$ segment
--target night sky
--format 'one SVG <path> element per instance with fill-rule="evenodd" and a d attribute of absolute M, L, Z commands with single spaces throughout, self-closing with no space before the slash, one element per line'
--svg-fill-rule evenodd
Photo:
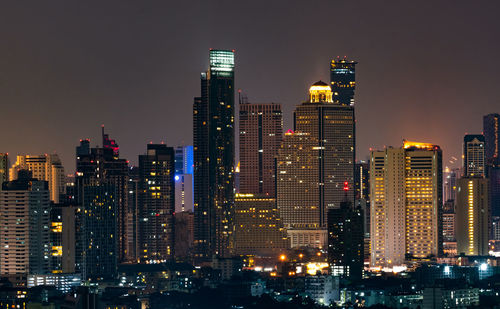
<path fill-rule="evenodd" d="M 370 147 L 381 148 L 385 145 L 399 146 L 403 138 L 440 144 L 443 150 L 445 166 L 451 156 L 460 157 L 463 133 L 481 133 L 483 114 L 500 111 L 500 32 L 500 1 L 179 1 L 1 1 L 0 9 L 0 152 L 9 152 L 13 164 L 15 154 L 37 154 L 58 152 L 68 172 L 73 172 L 75 147 L 81 138 L 90 137 L 93 145 L 100 144 L 100 125 L 105 124 L 107 132 L 119 143 L 122 156 L 136 164 L 137 155 L 144 152 L 147 143 L 164 141 L 171 146 L 192 143 L 192 98 L 199 95 L 199 73 L 207 69 L 209 48 L 236 49 L 236 87 L 246 93 L 251 102 L 278 102 L 284 105 L 285 130 L 291 128 L 293 107 L 306 99 L 308 87 L 317 80 L 329 81 L 329 62 L 331 58 L 345 55 L 357 61 L 356 115 L 357 119 L 357 159 L 366 159 Z"/>

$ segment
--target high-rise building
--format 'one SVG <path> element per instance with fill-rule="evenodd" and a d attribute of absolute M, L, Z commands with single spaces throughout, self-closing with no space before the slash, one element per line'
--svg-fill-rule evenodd
<path fill-rule="evenodd" d="M 6 153 L 0 153 L 0 188 L 2 184 L 2 183 L 6 181 L 9 181 L 9 165 L 8 154 Z"/>
<path fill-rule="evenodd" d="M 354 207 L 350 202 L 346 201 L 341 203 L 340 208 L 332 208 L 328 209 L 328 260 L 331 270 L 331 274 L 355 280 L 361 280 L 364 264 L 364 245 L 363 214 L 360 207 Z"/>
<path fill-rule="evenodd" d="M 347 200 L 354 204 L 355 123 L 353 106 L 335 103 L 332 99 L 332 92 L 330 86 L 320 81 L 310 87 L 308 101 L 298 106 L 294 113 L 294 126 L 295 132 L 291 131 L 287 133 L 279 151 L 277 166 L 277 197 L 279 210 L 291 241 L 291 246 L 307 246 L 324 247 L 326 243 L 326 213 L 328 208 L 339 208 L 341 203 L 345 198 L 344 186 L 349 188 Z"/>
<path fill-rule="evenodd" d="M 234 193 L 234 175 L 235 161 L 234 138 L 234 51 L 222 50 L 210 50 L 209 61 L 210 65 L 208 71 L 201 74 L 201 96 L 194 98 L 193 110 L 194 172 L 195 252 L 195 258 L 199 260 L 210 260 L 213 255 L 224 257 L 232 257 L 233 239 Z"/>
<path fill-rule="evenodd" d="M 382 151 L 372 151 L 370 163 L 371 211 L 370 235 L 371 239 L 371 266 L 390 267 L 405 265 L 405 260 L 425 259 L 442 254 L 442 154 L 439 146 L 430 144 L 405 141 L 402 148 L 395 148 L 389 147 Z"/>
<path fill-rule="evenodd" d="M 369 201 L 370 192 L 369 181 L 369 163 L 365 161 L 359 161 L 355 163 L 355 177 L 354 175 L 355 198 L 356 200 L 363 199 Z"/>
<path fill-rule="evenodd" d="M 77 230 L 77 236 L 81 238 L 82 249 L 81 266 L 82 278 L 86 280 L 89 279 L 97 280 L 101 278 L 108 279 L 112 279 L 116 276 L 118 259 L 117 258 L 117 204 L 116 188 L 113 183 L 106 182 L 91 184 L 84 184 L 81 194 L 83 210 L 80 214 L 81 218 L 81 223 L 83 228 L 79 234 Z"/>
<path fill-rule="evenodd" d="M 490 199 L 491 215 L 494 217 L 500 217 L 500 114 L 488 114 L 483 117 L 483 132 L 485 139 L 485 154 L 487 162 L 487 175 L 490 180 Z"/>
<path fill-rule="evenodd" d="M 332 99 L 335 103 L 346 106 L 352 106 L 355 102 L 354 98 L 355 86 L 355 65 L 358 63 L 354 61 L 350 61 L 345 57 L 331 60 L 330 70 L 331 84 L 331 89 L 333 93 Z"/>
<path fill-rule="evenodd" d="M 474 135 L 468 134 L 464 136 L 463 152 L 464 162 L 464 166 L 463 177 L 485 177 L 486 169 L 485 146 L 485 137 L 482 135 Z"/>
<path fill-rule="evenodd" d="M 310 133 L 311 147 L 316 150 L 318 161 L 318 168 L 320 172 L 318 184 L 320 188 L 320 199 L 323 213 L 329 207 L 338 208 L 345 197 L 344 187 L 346 182 L 349 189 L 347 199 L 353 203 L 355 192 L 354 187 L 355 155 L 355 119 L 353 106 L 334 103 L 330 87 L 323 82 L 319 81 L 310 87 L 309 94 L 309 100 L 296 107 L 294 114 L 294 132 Z"/>
<path fill-rule="evenodd" d="M 128 204 L 127 221 L 127 237 L 128 247 L 127 251 L 128 255 L 128 259 L 131 261 L 137 261 L 139 258 L 140 251 L 139 242 L 139 184 L 140 180 L 139 175 L 139 168 L 134 166 L 129 168 L 128 191 L 128 195 L 127 200 Z"/>
<path fill-rule="evenodd" d="M 290 248 L 310 247 L 321 248 L 326 247 L 327 241 L 326 218 L 326 207 L 321 207 L 318 160 L 318 150 L 314 148 L 317 144 L 310 141 L 311 137 L 309 133 L 294 132 L 290 130 L 285 133 L 281 147 L 278 153 L 277 164 L 277 205 L 281 219 L 290 241 Z"/>
<path fill-rule="evenodd" d="M 489 183 L 488 179 L 477 177 L 463 177 L 458 182 L 456 211 L 457 225 L 456 235 L 457 241 L 457 254 L 463 253 L 467 255 L 488 255 L 489 227 Z"/>
<path fill-rule="evenodd" d="M 245 194 L 265 195 L 271 197 L 275 197 L 275 161 L 282 138 L 282 131 L 283 123 L 282 118 L 281 105 L 273 103 L 267 104 L 257 104 L 243 103 L 239 105 L 239 136 L 240 140 L 239 145 L 240 150 L 239 154 L 240 158 L 239 192 Z"/>
<path fill-rule="evenodd" d="M 113 209 L 113 214 L 100 217 L 96 215 L 88 218 L 89 226 L 83 225 L 82 228 L 87 230 L 81 235 L 90 235 L 98 233 L 109 236 L 116 245 L 112 248 L 107 248 L 108 239 L 93 239 L 95 247 L 91 254 L 107 254 L 119 262 L 127 261 L 127 216 L 128 204 L 127 200 L 128 190 L 128 160 L 117 158 L 112 148 L 90 148 L 88 140 L 82 140 L 76 150 L 75 204 L 81 206 L 82 214 L 88 215 L 88 210 L 101 206 Z M 92 238 L 81 238 L 82 251 L 79 255 L 85 256 L 85 251 L 89 246 L 84 244 Z M 116 269 L 116 263 L 111 260 L 107 260 L 110 264 L 100 269 Z M 100 225 L 112 226 L 114 230 L 103 227 L 103 231 L 91 231 L 92 227 L 98 229 Z M 116 271 L 106 275 L 112 276 Z M 77 256 L 78 261 L 81 256 Z"/>
<path fill-rule="evenodd" d="M 49 258 L 50 254 L 49 241 L 50 203 L 48 186 L 47 182 L 31 178 L 31 172 L 21 169 L 16 180 L 4 182 L 0 191 L 0 245 L 0 275 L 30 274 L 45 274 L 49 272 Z"/>
<path fill-rule="evenodd" d="M 186 174 L 193 174 L 194 169 L 193 146 L 180 146 L 175 148 L 175 175 Z"/>
<path fill-rule="evenodd" d="M 51 204 L 50 209 L 50 272 L 55 273 L 75 273 L 75 240 L 75 228 L 76 208 L 75 206 L 60 204 Z"/>
<path fill-rule="evenodd" d="M 186 211 L 182 212 L 175 212 L 175 258 L 182 260 L 186 260 L 190 257 L 194 239 L 194 213 L 191 211 Z"/>
<path fill-rule="evenodd" d="M 355 189 L 355 202 L 354 207 L 358 208 L 362 211 L 363 215 L 364 246 L 364 257 L 369 259 L 370 253 L 370 197 L 369 174 L 369 162 L 361 160 L 355 163 L 354 185 Z"/>
<path fill-rule="evenodd" d="M 19 170 L 28 170 L 32 172 L 32 177 L 39 180 L 48 182 L 50 194 L 50 199 L 55 203 L 59 203 L 61 197 L 65 192 L 65 180 L 64 169 L 61 162 L 57 154 L 52 154 L 46 155 L 19 155 L 15 164 L 11 167 L 9 175 L 10 180 L 14 180 L 17 179 Z"/>
<path fill-rule="evenodd" d="M 499 160 L 500 158 L 500 114 L 488 114 L 483 117 L 483 130 L 485 145 L 485 155 L 488 163 L 496 162 L 496 164 L 500 164 Z"/>
<path fill-rule="evenodd" d="M 498 164 L 493 163 L 488 166 L 488 175 L 490 182 L 490 201 L 491 215 L 494 217 L 500 217 L 500 161 Z"/>
<path fill-rule="evenodd" d="M 265 195 L 256 195 L 250 194 L 236 194 L 235 203 L 235 253 L 239 255 L 251 255 L 276 257 L 281 253 L 288 248 L 288 241 L 276 205 L 276 199 Z"/>
<path fill-rule="evenodd" d="M 193 147 L 189 146 L 175 147 L 175 213 L 187 211 L 193 212 L 194 208 L 194 199 L 193 164 Z"/>
<path fill-rule="evenodd" d="M 460 170 L 457 168 L 451 169 L 447 167 L 444 170 L 443 175 L 444 173 L 443 186 L 444 190 L 443 191 L 443 201 L 446 202 L 451 201 L 455 201 L 456 197 L 457 181 L 460 176 Z"/>
<path fill-rule="evenodd" d="M 148 144 L 146 155 L 139 155 L 139 182 L 138 187 L 139 207 L 139 257 L 142 262 L 147 262 L 152 263 L 163 262 L 174 259 L 174 223 L 175 201 L 175 186 L 174 182 L 175 164 L 174 148 L 168 147 L 164 144 Z"/>

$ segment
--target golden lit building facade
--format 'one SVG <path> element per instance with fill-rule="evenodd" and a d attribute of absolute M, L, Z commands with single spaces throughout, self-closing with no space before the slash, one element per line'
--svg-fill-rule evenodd
<path fill-rule="evenodd" d="M 320 248 L 325 247 L 327 240 L 327 208 L 339 208 L 341 202 L 345 200 L 347 194 L 347 200 L 354 204 L 354 184 L 355 130 L 354 107 L 349 105 L 343 105 L 333 100 L 330 86 L 320 80 L 310 87 L 308 100 L 296 107 L 294 114 L 294 131 L 289 131 L 286 135 L 278 153 L 277 168 L 277 188 L 278 208 L 289 237 L 291 247 L 311 247 Z M 346 186 L 349 190 L 345 191 Z"/>
<path fill-rule="evenodd" d="M 65 181 L 64 168 L 57 154 L 52 154 L 46 155 L 18 155 L 16 162 L 10 169 L 9 178 L 11 181 L 17 179 L 19 169 L 20 170 L 28 170 L 32 172 L 32 177 L 39 180 L 48 182 L 50 194 L 50 200 L 55 203 L 59 203 L 60 195 L 65 193 Z"/>
<path fill-rule="evenodd" d="M 243 194 L 236 194 L 235 199 L 235 254 L 240 255 L 277 256 L 289 247 L 285 231 L 277 209 L 275 198 L 271 198 L 265 195 Z"/>
<path fill-rule="evenodd" d="M 489 180 L 486 178 L 474 177 L 465 177 L 458 180 L 456 215 L 457 231 L 456 229 L 457 247 L 457 253 L 468 255 L 488 255 L 489 231 L 490 210 L 489 209 Z"/>
<path fill-rule="evenodd" d="M 289 237 L 291 248 L 300 247 L 310 247 L 321 248 L 325 246 L 327 241 L 326 218 L 320 206 L 320 191 L 318 161 L 318 150 L 314 148 L 317 146 L 309 133 L 302 133 L 289 130 L 285 135 L 284 140 L 278 153 L 277 166 L 277 205 L 281 219 Z"/>
<path fill-rule="evenodd" d="M 442 155 L 439 147 L 431 144 L 409 142 L 405 141 L 403 147 L 398 149 L 390 147 L 382 151 L 372 151 L 370 165 L 371 181 L 371 220 L 370 224 L 371 250 L 371 265 L 375 267 L 386 267 L 391 268 L 405 264 L 407 260 L 424 260 L 442 254 Z"/>

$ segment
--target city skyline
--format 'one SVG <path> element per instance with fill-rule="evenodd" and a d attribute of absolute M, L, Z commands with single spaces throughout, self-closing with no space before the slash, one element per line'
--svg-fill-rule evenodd
<path fill-rule="evenodd" d="M 293 2 L 284 7 L 277 1 L 262 10 L 262 24 L 248 28 L 251 17 L 261 13 L 257 7 L 241 4 L 231 7 L 201 4 L 188 9 L 184 4 L 177 4 L 177 12 L 191 12 L 182 20 L 170 14 L 165 4 L 105 3 L 96 9 L 76 4 L 62 4 L 56 8 L 33 3 L 33 11 L 15 4 L 3 4 L 2 11 L 11 13 L 1 23 L 20 25 L 16 27 L 2 27 L 1 33 L 10 48 L 2 51 L 2 75 L 0 79 L 0 101 L 6 102 L 0 123 L 0 139 L 11 158 L 18 154 L 58 153 L 68 173 L 74 170 L 73 150 L 79 139 L 89 137 L 93 142 L 100 139 L 98 126 L 103 124 L 121 146 L 122 156 L 136 165 L 136 154 L 144 151 L 144 143 L 165 141 L 169 145 L 192 145 L 190 126 L 187 121 L 191 112 L 192 89 L 197 88 L 196 74 L 208 64 L 204 53 L 210 48 L 235 48 L 238 71 L 234 86 L 247 94 L 251 102 L 274 102 L 283 104 L 284 131 L 292 127 L 292 111 L 296 102 L 306 100 L 303 94 L 315 80 L 328 81 L 329 71 L 325 67 L 333 57 L 346 55 L 359 62 L 356 91 L 357 125 L 357 159 L 366 159 L 370 148 L 380 149 L 385 145 L 399 145 L 403 137 L 442 145 L 444 166 L 450 157 L 461 155 L 461 142 L 457 135 L 481 133 L 480 119 L 484 115 L 494 112 L 496 73 L 500 64 L 495 59 L 499 46 L 494 39 L 498 33 L 493 14 L 497 5 L 492 3 L 470 7 L 459 1 L 452 6 L 440 2 L 431 4 L 337 4 L 318 11 L 317 7 Z M 231 22 L 235 29 L 219 36 L 200 27 L 206 21 L 205 12 L 230 18 L 213 21 L 213 29 L 222 31 L 225 22 Z M 311 50 L 307 46 L 327 35 L 331 28 L 336 29 L 335 38 L 325 43 L 321 49 Z M 357 18 L 335 13 L 335 18 L 327 18 L 329 13 L 337 10 L 356 11 Z M 19 108 L 31 126 L 24 126 L 14 115 Z M 466 59 L 479 58 L 488 60 L 488 66 L 478 66 Z M 172 31 L 178 23 L 186 34 L 181 37 Z M 91 24 L 82 15 L 96 11 Z M 299 17 L 297 12 L 304 12 L 305 22 L 296 23 Z M 377 125 L 377 135 L 370 134 L 372 125 Z M 390 126 L 391 121 L 401 129 L 396 132 Z M 424 120 L 428 125 L 425 130 L 421 130 L 420 123 Z M 470 102 L 474 102 L 475 109 L 467 111 Z M 426 24 L 411 21 L 425 18 Z M 276 15 L 283 19 L 280 24 L 275 20 Z M 13 131 L 21 133 L 23 138 L 13 135 Z M 236 14 L 242 10 L 247 13 L 243 16 Z M 183 48 L 172 49 L 174 43 Z M 32 126 L 38 130 L 28 130 Z"/>

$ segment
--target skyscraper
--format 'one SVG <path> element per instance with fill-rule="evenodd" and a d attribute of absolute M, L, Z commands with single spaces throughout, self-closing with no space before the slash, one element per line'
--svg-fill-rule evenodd
<path fill-rule="evenodd" d="M 127 204 L 128 202 L 127 223 L 127 238 L 128 246 L 127 253 L 130 261 L 135 261 L 139 260 L 140 251 L 139 242 L 139 184 L 140 180 L 139 173 L 139 168 L 130 166 L 129 170 L 128 189 Z"/>
<path fill-rule="evenodd" d="M 397 149 L 390 147 L 382 151 L 372 151 L 370 160 L 371 214 L 370 232 L 371 242 L 371 266 L 391 267 L 404 265 L 406 259 L 425 259 L 442 254 L 442 154 L 439 146 L 430 144 L 405 141 L 402 148 Z"/>
<path fill-rule="evenodd" d="M 146 154 L 139 156 L 139 245 L 139 256 L 141 261 L 157 263 L 173 259 L 174 255 L 174 228 L 175 192 L 174 175 L 175 169 L 174 158 L 174 149 L 164 144 L 148 144 Z"/>
<path fill-rule="evenodd" d="M 369 162 L 361 160 L 355 163 L 354 185 L 355 189 L 355 202 L 354 207 L 360 209 L 363 215 L 364 246 L 364 257 L 367 258 L 370 256 L 370 187 L 369 183 L 370 177 L 369 172 L 370 166 Z"/>
<path fill-rule="evenodd" d="M 474 135 L 468 134 L 464 136 L 463 152 L 464 162 L 464 170 L 463 177 L 485 177 L 486 169 L 485 146 L 485 138 L 482 134 L 480 135 Z"/>
<path fill-rule="evenodd" d="M 234 191 L 234 170 L 235 166 L 234 139 L 234 51 L 222 50 L 210 50 L 208 71 L 201 74 L 201 96 L 194 98 L 193 115 L 194 165 L 194 181 L 195 242 L 195 257 L 200 260 L 208 260 L 214 255 L 222 257 L 228 257 L 232 256 L 233 241 Z"/>
<path fill-rule="evenodd" d="M 500 114 L 490 114 L 483 117 L 483 133 L 485 137 L 485 152 L 487 163 L 487 174 L 490 180 L 490 195 L 491 215 L 495 217 L 500 217 Z"/>
<path fill-rule="evenodd" d="M 457 254 L 463 253 L 467 255 L 488 255 L 489 229 L 489 183 L 488 179 L 477 177 L 462 178 L 458 182 L 456 216 L 457 227 L 456 231 L 457 245 Z"/>
<path fill-rule="evenodd" d="M 82 250 L 81 254 L 85 256 L 85 251 L 88 246 L 84 243 L 92 240 L 97 250 L 92 250 L 92 254 L 99 255 L 106 254 L 119 262 L 127 261 L 127 236 L 126 231 L 128 203 L 127 199 L 128 177 L 128 160 L 117 158 L 112 148 L 90 148 L 89 140 L 81 140 L 76 152 L 75 202 L 82 207 L 82 214 L 88 214 L 85 210 L 94 209 L 103 216 L 94 215 L 84 220 L 81 228 L 85 230 L 82 234 L 87 236 L 81 240 Z M 112 276 L 116 271 L 116 263 L 109 259 L 110 265 L 104 266 L 100 270 L 115 269 L 115 272 L 101 273 L 95 273 L 95 276 L 104 275 Z M 112 239 L 116 246 L 106 247 L 111 243 L 105 238 L 94 239 L 89 236 L 98 233 Z M 91 229 L 101 229 L 102 225 L 102 231 L 94 231 Z M 98 209 L 98 207 L 104 207 L 109 209 Z M 112 214 L 106 211 L 113 209 Z M 87 256 L 87 261 L 92 261 Z M 81 257 L 77 256 L 77 260 Z"/>
<path fill-rule="evenodd" d="M 290 130 L 286 132 L 278 154 L 277 165 L 277 204 L 278 210 L 289 239 L 291 248 L 309 247 L 322 248 L 326 247 L 327 241 L 326 218 L 326 207 L 322 207 L 320 196 L 318 154 L 317 143 L 311 137 L 309 133 L 294 132 Z"/>
<path fill-rule="evenodd" d="M 285 138 L 279 151 L 277 167 L 277 198 L 279 210 L 291 241 L 291 246 L 309 246 L 324 247 L 326 243 L 326 213 L 328 208 L 339 208 L 341 203 L 345 198 L 344 186 L 350 189 L 347 193 L 347 201 L 354 205 L 354 185 L 355 131 L 354 108 L 349 105 L 342 105 L 334 102 L 332 98 L 332 91 L 326 83 L 319 81 L 309 88 L 309 100 L 296 107 L 294 115 L 294 131 L 285 134 Z"/>
<path fill-rule="evenodd" d="M 296 107 L 294 114 L 294 132 L 300 132 L 309 133 L 311 145 L 317 152 L 319 173 L 320 199 L 323 213 L 329 207 L 340 207 L 340 203 L 345 199 L 344 187 L 346 182 L 349 189 L 347 198 L 349 202 L 354 202 L 355 138 L 355 126 L 354 107 L 350 105 L 338 104 L 333 101 L 331 88 L 323 82 L 319 81 L 310 87 L 309 94 L 309 100 Z"/>
<path fill-rule="evenodd" d="M 355 65 L 358 63 L 354 61 L 349 61 L 346 57 L 342 58 L 337 57 L 339 58 L 331 60 L 330 72 L 331 82 L 331 89 L 333 93 L 332 99 L 335 103 L 346 106 L 352 106 L 355 102 L 354 98 L 355 86 Z"/>
<path fill-rule="evenodd" d="M 194 194 L 193 171 L 193 147 L 189 146 L 175 147 L 175 213 L 187 211 L 193 212 L 194 206 Z"/>
<path fill-rule="evenodd" d="M 282 138 L 282 129 L 283 123 L 282 118 L 281 105 L 273 103 L 267 104 L 257 104 L 243 103 L 239 105 L 240 109 L 239 114 L 240 161 L 239 188 L 240 192 L 244 194 L 265 195 L 269 197 L 275 197 L 275 158 L 278 152 Z"/>
<path fill-rule="evenodd" d="M 44 274 L 49 272 L 49 234 L 50 210 L 48 185 L 46 181 L 39 181 L 31 177 L 31 172 L 24 170 L 19 170 L 17 179 L 9 182 L 4 182 L 0 191 L 0 245 L 0 274 L 5 275 L 28 274 Z"/>
<path fill-rule="evenodd" d="M 19 155 L 15 164 L 11 167 L 9 177 L 11 181 L 17 179 L 18 171 L 21 170 L 28 170 L 32 172 L 32 177 L 44 181 L 48 182 L 50 194 L 50 199 L 55 203 L 59 203 L 61 197 L 65 192 L 65 180 L 64 169 L 60 160 L 57 154 L 52 154 L 46 155 Z"/>
<path fill-rule="evenodd" d="M 9 167 L 8 154 L 6 153 L 0 153 L 0 187 L 2 183 L 6 181 L 9 181 Z"/>
<path fill-rule="evenodd" d="M 81 261 L 82 278 L 96 280 L 101 278 L 112 279 L 116 276 L 118 260 L 117 253 L 117 232 L 118 228 L 117 221 L 117 191 L 115 185 L 111 182 L 100 182 L 92 184 L 85 184 L 81 193 L 83 209 L 81 213 L 81 223 L 83 227 L 82 232 L 77 236 L 81 237 L 81 243 L 83 246 Z"/>
<path fill-rule="evenodd" d="M 328 209 L 328 261 L 333 275 L 336 275 L 354 280 L 361 280 L 362 276 L 364 261 L 364 244 L 363 213 L 361 207 L 354 207 L 350 202 L 346 201 L 341 203 L 340 208 L 332 208 Z"/>
<path fill-rule="evenodd" d="M 456 199 L 457 181 L 460 176 L 460 172 L 459 168 L 451 169 L 447 167 L 444 169 L 444 173 L 443 188 L 444 188 L 443 195 L 443 201 L 446 202 L 451 201 L 453 202 L 453 204 Z"/>
<path fill-rule="evenodd" d="M 500 164 L 498 161 L 500 157 L 500 114 L 488 114 L 483 117 L 483 130 L 485 145 L 485 155 L 488 163 L 492 163 L 496 161 L 496 164 Z"/>

